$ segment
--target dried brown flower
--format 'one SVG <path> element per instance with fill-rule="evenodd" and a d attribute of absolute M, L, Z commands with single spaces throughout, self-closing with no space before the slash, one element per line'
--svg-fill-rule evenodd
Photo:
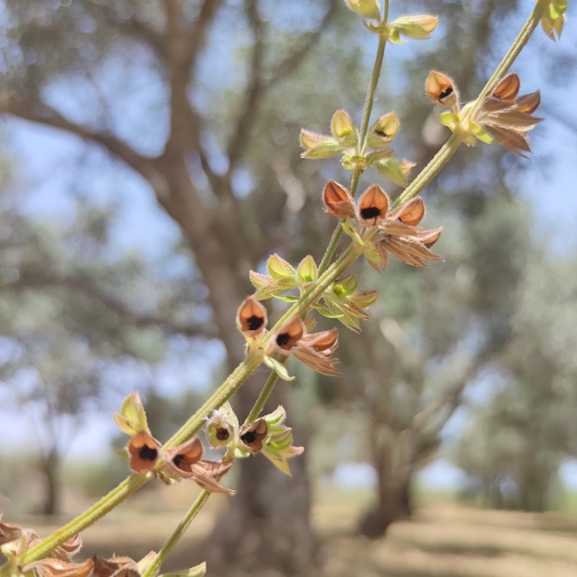
<path fill-rule="evenodd" d="M 11 523 L 5 522 L 0 521 L 0 545 L 14 541 L 19 538 L 20 538 L 23 533 L 23 528 L 19 525 Z"/>
<path fill-rule="evenodd" d="M 385 219 L 389 204 L 389 200 L 387 195 L 377 184 L 373 184 L 368 189 L 363 192 L 358 201 L 357 218 L 363 226 L 370 227 L 376 226 Z"/>
<path fill-rule="evenodd" d="M 93 563 L 93 574 L 98 577 L 140 577 L 140 572 L 137 563 L 129 557 L 124 556 L 120 557 L 115 557 L 104 559 L 95 554 L 91 560 Z"/>
<path fill-rule="evenodd" d="M 457 88 L 453 80 L 446 75 L 437 71 L 431 71 L 428 76 L 426 82 L 426 90 L 428 97 L 435 103 L 444 106 L 453 106 L 458 103 L 459 95 Z"/>
<path fill-rule="evenodd" d="M 244 448 L 252 453 L 257 453 L 262 450 L 263 440 L 268 436 L 268 426 L 265 420 L 261 418 L 254 422 L 243 425 L 239 431 L 239 437 L 243 448 Z"/>
<path fill-rule="evenodd" d="M 325 207 L 327 213 L 334 217 L 339 218 L 355 217 L 355 207 L 354 202 L 347 189 L 335 181 L 333 180 L 329 180 L 323 190 L 323 200 Z"/>
<path fill-rule="evenodd" d="M 266 330 L 267 318 L 267 312 L 265 307 L 257 300 L 249 295 L 241 304 L 238 310 L 237 317 L 237 323 L 240 330 L 245 336 L 255 337 L 263 334 Z"/>
<path fill-rule="evenodd" d="M 338 330 L 334 328 L 330 330 L 306 335 L 306 326 L 299 317 L 281 327 L 273 338 L 273 346 L 283 354 L 292 354 L 302 362 L 317 372 L 330 376 L 340 373 L 335 367 L 339 360 L 330 357 L 338 346 Z"/>
<path fill-rule="evenodd" d="M 166 450 L 163 456 L 165 461 L 173 471 L 182 477 L 188 477 L 192 475 L 192 466 L 200 460 L 203 454 L 203 449 L 201 441 L 198 437 L 194 437 L 179 446 Z"/>
<path fill-rule="evenodd" d="M 25 573 L 34 569 L 38 577 L 87 577 L 92 574 L 94 567 L 93 559 L 88 559 L 80 563 L 73 563 L 52 558 L 44 558 L 44 559 L 31 563 L 23 568 L 21 572 Z"/>
<path fill-rule="evenodd" d="M 161 444 L 146 431 L 142 430 L 132 437 L 127 444 L 127 449 L 130 455 L 129 464 L 132 471 L 136 473 L 142 473 L 147 472 L 153 469 L 159 456 L 159 451 Z"/>
<path fill-rule="evenodd" d="M 407 264 L 420 267 L 426 267 L 424 260 L 442 261 L 442 258 L 432 253 L 429 249 L 439 238 L 443 227 L 431 230 L 425 230 L 418 226 L 425 213 L 425 207 L 421 198 L 417 197 L 408 201 L 389 213 L 379 226 L 381 233 L 375 238 L 374 243 L 379 259 L 379 264 L 383 270 L 386 266 L 389 253 Z M 374 261 L 368 260 L 372 267 L 378 270 L 378 266 Z"/>
<path fill-rule="evenodd" d="M 490 93 L 482 101 L 478 111 L 473 118 L 475 122 L 483 127 L 491 136 L 508 150 L 520 156 L 525 156 L 522 152 L 531 152 L 527 139 L 527 134 L 535 125 L 544 119 L 531 116 L 540 105 L 540 93 L 537 91 L 523 96 L 517 97 L 520 87 L 519 77 L 515 73 L 511 73 L 501 80 Z"/>

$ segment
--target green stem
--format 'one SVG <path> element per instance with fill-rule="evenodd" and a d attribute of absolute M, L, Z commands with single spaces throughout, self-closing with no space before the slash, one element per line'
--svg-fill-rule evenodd
<path fill-rule="evenodd" d="M 205 420 L 212 412 L 220 407 L 234 394 L 261 363 L 261 357 L 255 355 L 251 355 L 246 358 L 233 372 L 226 380 L 209 398 L 195 413 L 164 445 L 164 449 L 178 445 L 190 439 L 203 425 Z"/>
<path fill-rule="evenodd" d="M 386 38 L 380 37 L 372 73 L 365 100 L 359 135 L 359 141 L 358 148 L 360 152 L 364 149 L 376 90 L 380 76 L 387 42 Z M 319 266 L 319 274 L 322 274 L 328 267 L 333 257 L 343 233 L 341 225 L 342 219 L 334 229 L 331 239 Z M 355 198 L 360 177 L 364 169 L 357 164 L 352 171 L 350 185 L 350 194 Z M 386 0 L 383 23 L 386 24 L 388 17 L 389 0 Z"/>
<path fill-rule="evenodd" d="M 429 184 L 456 151 L 462 142 L 462 137 L 459 133 L 455 132 L 435 155 L 429 163 L 423 170 L 411 183 L 400 196 L 392 205 L 391 209 L 395 209 L 403 203 L 417 196 L 427 184 Z"/>
<path fill-rule="evenodd" d="M 374 65 L 365 101 L 359 135 L 359 149 L 362 151 L 364 147 L 371 115 L 372 109 L 374 102 L 374 97 L 381 71 L 387 41 L 386 37 L 380 36 Z"/>
<path fill-rule="evenodd" d="M 470 112 L 469 116 L 475 111 L 483 98 L 505 75 L 529 40 L 536 27 L 538 26 L 546 8 L 549 4 L 551 0 L 538 0 L 535 7 L 516 38 L 513 43 L 492 75 L 485 85 L 478 97 L 475 105 Z"/>
<path fill-rule="evenodd" d="M 143 486 L 146 482 L 155 476 L 150 472 L 145 474 L 133 474 L 126 479 L 94 505 L 75 519 L 59 529 L 49 537 L 27 551 L 18 561 L 19 565 L 23 566 L 44 557 L 56 547 L 94 523 L 113 509 L 130 495 Z M 4 565 L 0 570 L 0 574 L 3 574 Z"/>
<path fill-rule="evenodd" d="M 264 408 L 264 406 L 278 380 L 278 374 L 272 370 L 254 405 L 244 423 L 251 423 L 257 419 Z M 289 357 L 286 356 L 280 356 L 278 362 L 284 365 Z"/>
<path fill-rule="evenodd" d="M 197 498 L 168 540 L 159 552 L 155 560 L 145 571 L 142 577 L 155 577 L 159 571 L 162 564 L 166 559 L 174 547 L 187 530 L 191 523 L 210 496 L 210 492 L 203 490 Z"/>

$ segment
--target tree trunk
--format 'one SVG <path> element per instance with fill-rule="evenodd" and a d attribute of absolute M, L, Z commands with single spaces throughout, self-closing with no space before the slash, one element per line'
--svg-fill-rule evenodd
<path fill-rule="evenodd" d="M 47 456 L 42 458 L 40 464 L 41 470 L 45 476 L 45 491 L 44 502 L 42 508 L 42 514 L 49 516 L 57 515 L 60 511 L 60 505 L 61 487 L 59 477 L 59 469 L 60 457 L 56 451 L 51 451 Z"/>
<path fill-rule="evenodd" d="M 370 508 L 362 518 L 359 524 L 359 533 L 362 535 L 372 539 L 376 539 L 385 535 L 387 530 L 392 523 L 400 519 L 406 518 L 412 514 L 412 505 L 410 495 L 410 481 L 403 478 L 393 476 L 385 478 L 382 475 L 379 481 L 379 487 L 377 503 Z"/>

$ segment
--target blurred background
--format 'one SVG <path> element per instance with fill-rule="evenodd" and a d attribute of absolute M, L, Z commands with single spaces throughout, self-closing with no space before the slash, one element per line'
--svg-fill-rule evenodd
<path fill-rule="evenodd" d="M 251 290 L 247 271 L 260 270 L 273 251 L 294 263 L 310 252 L 319 261 L 335 224 L 322 210 L 321 190 L 328 177 L 347 184 L 348 176 L 337 161 L 300 161 L 298 135 L 301 127 L 326 134 L 334 110 L 345 107 L 358 124 L 377 43 L 341 0 L 149 0 L 3 0 L 0 4 L 0 424 L 0 508 L 7 520 L 32 524 L 43 535 L 83 509 L 128 475 L 127 465 L 111 451 L 125 442 L 109 416 L 136 389 L 144 398 L 154 436 L 165 441 L 243 357 L 243 343 L 235 327 L 235 308 Z M 525 93 L 541 89 L 543 122 L 531 134 L 532 155 L 525 161 L 488 144 L 460 150 L 423 195 L 428 208 L 425 226 L 445 228 L 435 251 L 446 259 L 424 271 L 391 261 L 384 275 L 358 265 L 363 288 L 382 292 L 360 336 L 341 329 L 341 378 L 325 378 L 295 363 L 296 382 L 279 384 L 270 407 L 283 402 L 305 455 L 291 460 L 293 478 L 283 477 L 264 458 L 247 459 L 230 474 L 238 496 L 212 498 L 167 566 L 174 570 L 208 560 L 210 575 L 451 576 L 570 576 L 577 572 L 577 303 L 577 112 L 577 28 L 571 3 L 562 40 L 553 44 L 539 28 L 515 65 Z M 416 162 L 414 177 L 447 138 L 423 91 L 429 69 L 438 69 L 454 77 L 465 101 L 475 97 L 532 9 L 531 0 L 391 1 L 391 15 L 433 13 L 442 18 L 432 40 L 388 47 L 373 116 L 395 110 L 403 123 L 395 144 L 397 155 Z M 162 545 L 198 491 L 191 483 L 166 488 L 155 482 L 85 533 L 85 553 L 140 556 Z M 267 373 L 260 370 L 234 401 L 243 419 Z M 401 191 L 381 175 L 365 173 L 360 187 L 376 181 L 394 197 Z"/>

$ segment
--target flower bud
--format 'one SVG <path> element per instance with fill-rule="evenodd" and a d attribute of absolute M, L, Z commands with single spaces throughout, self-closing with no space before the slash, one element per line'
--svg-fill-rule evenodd
<path fill-rule="evenodd" d="M 444 106 L 452 106 L 458 103 L 458 91 L 455 84 L 449 77 L 442 73 L 435 71 L 431 71 L 428 76 L 426 82 L 426 90 L 428 97 L 435 103 Z"/>
<path fill-rule="evenodd" d="M 333 135 L 337 138 L 341 145 L 346 148 L 355 146 L 358 141 L 358 136 L 357 131 L 349 114 L 343 110 L 337 110 L 333 116 L 331 126 Z"/>
<path fill-rule="evenodd" d="M 93 572 L 94 564 L 92 559 L 87 559 L 81 563 L 73 563 L 51 558 L 45 558 L 32 563 L 23 568 L 22 572 L 26 573 L 30 572 L 34 569 L 36 573 L 39 577 L 87 577 Z"/>
<path fill-rule="evenodd" d="M 315 281 L 318 275 L 318 269 L 316 263 L 311 255 L 307 255 L 300 263 L 297 269 L 297 273 L 298 279 L 302 282 L 311 282 Z"/>
<path fill-rule="evenodd" d="M 374 149 L 378 149 L 386 147 L 394 139 L 398 132 L 400 124 L 398 118 L 395 113 L 391 112 L 382 116 L 373 124 L 369 130 L 368 141 L 369 146 Z"/>
<path fill-rule="evenodd" d="M 347 5 L 350 10 L 361 16 L 365 18 L 375 19 L 380 20 L 381 16 L 380 6 L 378 0 L 346 0 Z"/>
<path fill-rule="evenodd" d="M 136 392 L 126 397 L 122 404 L 120 413 L 113 413 L 113 418 L 121 430 L 129 436 L 133 436 L 142 431 L 150 432 L 147 422 L 146 414 L 138 392 Z"/>
<path fill-rule="evenodd" d="M 429 39 L 431 34 L 436 28 L 438 24 L 438 17 L 430 15 L 418 15 L 414 16 L 404 16 L 397 19 L 390 23 L 389 28 L 392 42 L 396 43 L 400 42 L 399 35 L 418 40 Z"/>
<path fill-rule="evenodd" d="M 358 277 L 354 273 L 337 280 L 332 290 L 338 297 L 345 298 L 352 294 L 357 290 L 358 284 Z"/>
<path fill-rule="evenodd" d="M 329 180 L 323 190 L 323 200 L 325 207 L 327 213 L 336 218 L 340 218 L 355 217 L 355 209 L 353 200 L 347 190 L 340 184 L 333 180 Z"/>
<path fill-rule="evenodd" d="M 328 136 L 319 134 L 305 129 L 301 129 L 300 135 L 300 139 L 301 145 L 305 150 L 310 150 L 323 143 L 332 139 Z"/>
<path fill-rule="evenodd" d="M 268 258 L 267 265 L 267 269 L 270 275 L 275 279 L 290 278 L 294 278 L 296 275 L 296 271 L 289 262 L 284 259 L 275 253 Z"/>
<path fill-rule="evenodd" d="M 350 297 L 350 301 L 352 302 L 362 309 L 365 309 L 375 303 L 378 297 L 379 293 L 377 290 L 370 290 L 368 291 L 357 291 Z"/>

